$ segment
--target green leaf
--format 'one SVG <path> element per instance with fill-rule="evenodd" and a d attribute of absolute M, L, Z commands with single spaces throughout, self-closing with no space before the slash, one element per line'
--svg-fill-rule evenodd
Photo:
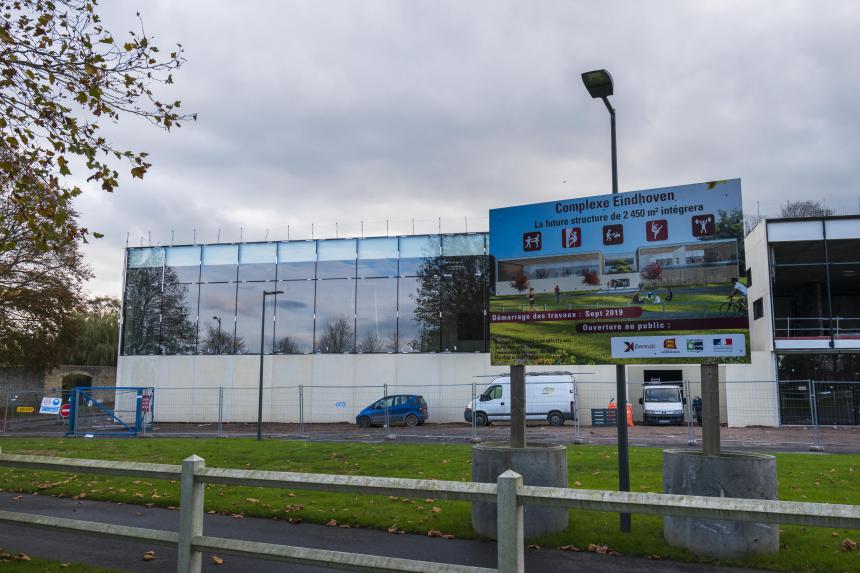
<path fill-rule="evenodd" d="M 93 232 L 92 234 L 94 238 L 99 239 L 103 238 L 105 236 L 101 233 L 97 232 Z"/>

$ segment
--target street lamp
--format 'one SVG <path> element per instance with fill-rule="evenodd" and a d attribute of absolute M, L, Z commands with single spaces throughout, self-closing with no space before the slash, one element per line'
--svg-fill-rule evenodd
<path fill-rule="evenodd" d="M 629 461 L 628 448 L 626 373 L 624 364 L 616 364 L 616 406 L 619 476 L 619 491 L 630 491 Z M 592 98 L 602 99 L 610 115 L 611 147 L 612 194 L 618 194 L 617 156 L 616 137 L 616 117 L 615 110 L 607 98 L 614 93 L 612 77 L 608 71 L 603 69 L 582 73 L 582 79 L 585 86 Z M 620 528 L 622 532 L 631 532 L 631 517 L 629 513 L 620 513 Z"/>
<path fill-rule="evenodd" d="M 262 414 L 263 392 L 264 358 L 265 318 L 266 297 L 271 295 L 284 294 L 282 290 L 264 291 L 262 299 L 261 326 L 260 368 L 259 383 L 258 406 L 257 433 L 257 441 L 262 440 Z"/>

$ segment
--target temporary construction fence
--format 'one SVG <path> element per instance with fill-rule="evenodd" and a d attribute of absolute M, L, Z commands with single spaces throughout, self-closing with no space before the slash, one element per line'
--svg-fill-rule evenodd
<path fill-rule="evenodd" d="M 454 441 L 507 440 L 508 424 L 498 419 L 488 426 L 479 425 L 482 420 L 466 411 L 469 404 L 481 406 L 481 396 L 493 380 L 480 378 L 469 384 L 427 385 L 384 384 L 359 386 L 337 385 L 306 385 L 259 387 L 207 387 L 157 388 L 141 420 L 137 420 L 130 405 L 120 406 L 120 418 L 139 423 L 139 433 L 157 435 L 256 436 L 258 412 L 262 413 L 262 431 L 266 436 L 308 439 Z M 724 425 L 723 442 L 730 446 L 745 446 L 764 450 L 791 449 L 797 450 L 860 451 L 860 381 L 797 381 L 721 382 L 721 419 Z M 616 437 L 614 425 L 600 425 L 599 414 L 615 399 L 616 381 L 575 381 L 571 396 L 545 395 L 540 377 L 528 378 L 529 439 L 549 439 L 562 443 L 614 444 Z M 628 395 L 637 425 L 629 429 L 631 445 L 694 446 L 702 439 L 697 413 L 700 382 L 675 382 L 683 391 L 683 425 L 644 426 L 643 406 L 639 404 L 645 384 L 629 382 Z M 54 435 L 67 433 L 68 426 L 60 416 L 37 415 L 42 396 L 61 395 L 65 404 L 71 396 L 66 392 L 37 389 L 0 390 L 3 434 Z M 404 415 L 403 395 L 421 395 L 427 403 L 427 422 L 408 425 Z M 573 408 L 561 427 L 551 426 L 549 412 L 573 401 Z M 357 420 L 363 409 L 381 402 L 370 427 L 360 427 Z M 115 429 L 122 426 L 96 415 L 94 421 Z M 77 435 L 97 434 L 77 425 Z M 101 390 L 106 395 L 118 396 L 116 387 Z M 136 401 L 137 390 L 125 397 Z"/>

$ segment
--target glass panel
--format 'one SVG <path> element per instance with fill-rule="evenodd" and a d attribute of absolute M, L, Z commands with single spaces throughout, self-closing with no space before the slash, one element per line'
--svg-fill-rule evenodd
<path fill-rule="evenodd" d="M 347 240 L 336 240 L 318 241 L 318 248 L 317 278 L 354 278 L 356 270 L 356 241 L 352 239 Z"/>
<path fill-rule="evenodd" d="M 268 291 L 274 291 L 276 283 L 252 282 L 238 285 L 237 302 L 236 335 L 237 354 L 245 353 L 254 354 L 260 354 L 261 320 L 261 315 L 263 300 L 263 292 Z M 271 354 L 274 332 L 274 295 L 268 295 L 266 299 L 265 352 Z"/>
<path fill-rule="evenodd" d="M 484 312 L 486 302 L 487 280 L 485 271 L 486 257 L 480 256 L 444 257 L 441 271 L 443 278 L 440 283 L 441 292 L 442 326 L 442 350 L 456 352 L 486 351 L 486 320 Z"/>
<path fill-rule="evenodd" d="M 315 277 L 316 259 L 316 241 L 303 241 L 301 242 L 278 243 L 278 280 L 312 279 Z"/>
<path fill-rule="evenodd" d="M 230 354 L 234 352 L 235 317 L 236 303 L 236 283 L 201 284 L 200 291 L 198 349 L 198 354 Z M 244 339 L 241 346 L 237 345 L 235 353 L 245 353 Z"/>
<path fill-rule="evenodd" d="M 125 305 L 125 312 L 123 324 L 123 354 L 129 355 L 156 354 L 159 350 L 161 291 L 160 277 L 161 273 L 161 267 L 150 267 L 130 270 L 126 278 Z"/>
<path fill-rule="evenodd" d="M 170 281 L 165 281 L 162 303 L 162 350 L 164 354 L 193 354 L 196 348 L 198 300 L 199 284 L 183 284 Z"/>
<path fill-rule="evenodd" d="M 316 311 L 315 352 L 336 353 L 354 352 L 355 344 L 354 330 L 355 314 L 355 294 L 356 282 L 352 280 L 317 280 Z"/>
<path fill-rule="evenodd" d="M 237 280 L 238 249 L 238 245 L 208 245 L 203 247 L 203 263 L 200 282 L 228 282 Z"/>
<path fill-rule="evenodd" d="M 438 352 L 440 343 L 440 299 L 441 279 L 439 275 L 432 276 L 422 279 L 412 277 L 399 279 L 398 300 L 398 344 L 400 352 Z"/>
<path fill-rule="evenodd" d="M 393 277 L 397 275 L 398 242 L 396 238 L 372 238 L 358 240 L 358 254 L 357 277 Z"/>
<path fill-rule="evenodd" d="M 829 240 L 827 243 L 828 258 L 831 263 L 840 263 L 849 262 L 860 263 L 860 239 L 845 239 L 843 240 Z"/>
<path fill-rule="evenodd" d="M 275 280 L 275 273 L 277 261 L 277 245 L 274 243 L 263 243 L 259 244 L 246 244 L 240 245 L 239 256 L 239 281 L 268 281 Z"/>
<path fill-rule="evenodd" d="M 428 260 L 437 257 L 441 255 L 441 240 L 439 236 L 417 236 L 415 237 L 400 237 L 399 242 L 400 259 L 399 268 L 399 272 L 400 276 L 416 276 L 420 267 Z"/>
<path fill-rule="evenodd" d="M 314 315 L 315 281 L 279 281 L 277 290 L 281 290 L 285 293 L 276 296 L 275 352 L 279 353 L 294 354 L 311 353 L 313 349 Z"/>
<path fill-rule="evenodd" d="M 164 260 L 164 250 L 159 247 L 149 247 L 145 248 L 133 248 L 128 250 L 128 268 L 138 268 L 159 267 L 163 266 Z"/>
<path fill-rule="evenodd" d="M 358 352 L 371 353 L 396 352 L 397 348 L 396 338 L 397 316 L 397 278 L 379 278 L 359 280 L 357 284 L 356 331 L 356 344 Z"/>
<path fill-rule="evenodd" d="M 175 275 L 172 280 L 182 283 L 198 282 L 200 275 L 200 246 L 184 246 L 182 247 L 169 247 L 165 249 L 165 264 Z"/>
<path fill-rule="evenodd" d="M 824 241 L 794 241 L 790 242 L 773 243 L 771 246 L 772 250 L 772 261 L 774 265 L 798 264 L 821 263 L 825 263 L 824 246 Z"/>
<path fill-rule="evenodd" d="M 442 237 L 442 256 L 459 256 L 484 255 L 484 236 L 480 234 L 472 235 L 454 235 Z"/>
<path fill-rule="evenodd" d="M 773 297 L 775 332 L 776 338 L 795 337 L 824 337 L 830 335 L 830 323 L 827 299 L 826 265 L 779 266 L 773 268 Z"/>
<path fill-rule="evenodd" d="M 860 264 L 837 264 L 830 266 L 830 279 L 832 311 L 834 320 L 833 324 L 837 338 L 849 336 L 854 337 L 860 336 Z"/>

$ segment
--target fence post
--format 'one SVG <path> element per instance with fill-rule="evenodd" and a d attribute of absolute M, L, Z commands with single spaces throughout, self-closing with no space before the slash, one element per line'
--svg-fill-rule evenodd
<path fill-rule="evenodd" d="M 476 410 L 477 408 L 477 391 L 476 382 L 473 381 L 471 387 L 471 404 L 472 408 L 471 423 L 471 437 L 470 441 L 473 443 L 478 443 L 481 441 L 477 434 Z"/>
<path fill-rule="evenodd" d="M 684 385 L 684 394 L 687 403 L 688 429 L 688 435 L 687 446 L 693 446 L 697 444 L 693 430 L 693 426 L 695 415 L 693 408 L 693 398 L 691 393 L 689 380 L 685 379 L 683 383 Z"/>
<path fill-rule="evenodd" d="M 4 435 L 7 431 L 8 415 L 9 402 L 10 396 L 10 389 L 8 385 L 8 371 L 6 377 L 5 400 L 4 412 L 3 423 L 3 431 Z"/>
<path fill-rule="evenodd" d="M 574 405 L 572 413 L 574 417 L 573 421 L 574 425 L 574 437 L 573 442 L 576 446 L 584 443 L 581 431 L 581 423 L 579 414 L 580 406 L 580 400 L 578 390 L 578 381 L 574 379 L 573 386 L 573 391 Z"/>
<path fill-rule="evenodd" d="M 298 388 L 299 408 L 299 430 L 300 438 L 305 438 L 304 423 L 304 403 L 303 388 L 304 386 L 300 384 Z"/>
<path fill-rule="evenodd" d="M 223 386 L 219 386 L 218 403 L 218 417 L 217 434 L 219 438 L 223 437 L 223 404 L 224 390 Z"/>
<path fill-rule="evenodd" d="M 522 476 L 511 470 L 507 470 L 497 479 L 497 567 L 499 573 L 524 573 L 524 546 L 523 507 L 518 498 L 519 491 L 523 484 Z"/>
<path fill-rule="evenodd" d="M 196 474 L 205 467 L 205 460 L 196 455 L 192 455 L 182 461 L 182 467 L 180 491 L 180 518 L 178 547 L 177 568 L 178 573 L 200 573 L 202 565 L 202 552 L 193 550 L 192 545 L 194 538 L 202 535 L 203 531 L 204 499 L 204 484 L 196 479 Z"/>
<path fill-rule="evenodd" d="M 813 443 L 808 450 L 818 452 L 824 451 L 821 440 L 817 409 L 817 398 L 814 380 L 810 380 L 808 386 L 809 390 L 810 410 L 811 420 L 813 427 Z"/>
<path fill-rule="evenodd" d="M 394 439 L 395 435 L 391 433 L 390 426 L 390 411 L 387 399 L 384 403 L 384 423 L 383 434 L 385 440 L 389 440 Z M 387 383 L 383 385 L 384 394 L 384 398 L 388 398 L 388 385 Z"/>

